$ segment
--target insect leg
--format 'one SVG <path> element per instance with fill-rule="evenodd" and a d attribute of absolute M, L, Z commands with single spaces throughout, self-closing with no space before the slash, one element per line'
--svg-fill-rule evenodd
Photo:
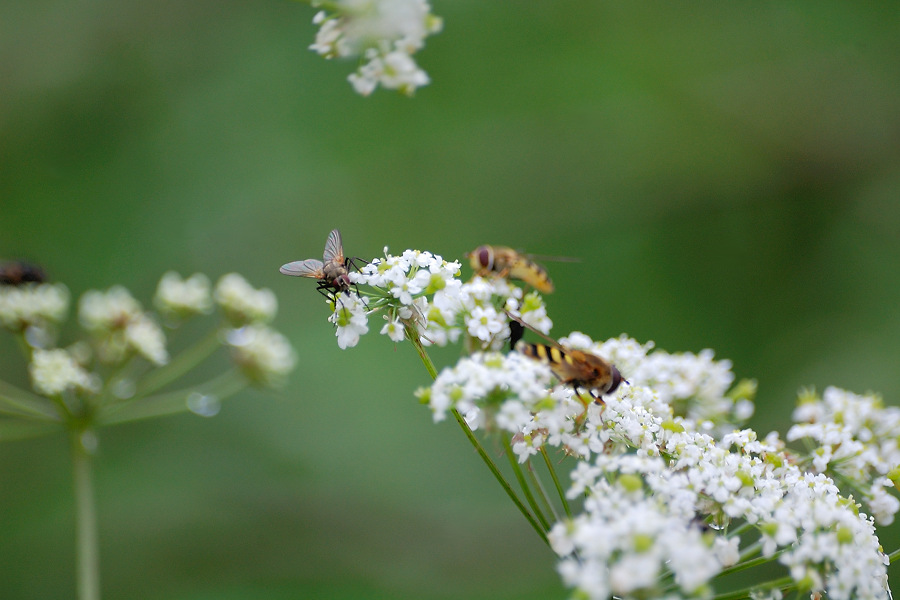
<path fill-rule="evenodd" d="M 525 327 L 517 320 L 510 320 L 509 325 L 510 331 L 509 344 L 510 350 L 514 350 L 516 345 L 524 336 Z"/>

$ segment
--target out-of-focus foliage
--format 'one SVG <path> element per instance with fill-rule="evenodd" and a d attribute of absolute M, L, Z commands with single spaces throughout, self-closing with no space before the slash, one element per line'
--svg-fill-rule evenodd
<path fill-rule="evenodd" d="M 737 376 L 759 378 L 757 430 L 784 427 L 801 385 L 881 391 L 890 405 L 899 399 L 900 265 L 900 15 L 894 2 L 665 3 L 433 1 L 446 26 L 416 57 L 433 81 L 412 99 L 382 91 L 360 99 L 343 79 L 353 66 L 325 61 L 307 49 L 314 36 L 312 8 L 281 0 L 176 2 L 8 0 L 0 8 L 0 257 L 35 260 L 74 294 L 119 283 L 147 297 L 164 271 L 240 272 L 280 295 L 278 327 L 294 342 L 301 362 L 279 399 L 247 392 L 210 421 L 188 415 L 104 431 L 96 467 L 104 593 L 108 598 L 486 598 L 565 597 L 550 556 L 456 430 L 434 427 L 411 393 L 428 378 L 411 348 L 372 336 L 350 351 L 340 351 L 314 283 L 278 275 L 279 264 L 320 255 L 328 230 L 340 227 L 347 255 L 369 257 L 414 246 L 454 259 L 482 243 L 502 244 L 542 254 L 581 257 L 581 263 L 547 263 L 558 290 L 547 299 L 559 336 L 579 328 L 598 340 L 624 332 L 673 352 L 714 348 L 718 357 L 733 359 Z M 48 438 L 2 445 L 0 579 L 4 599 L 71 597 L 74 523 L 65 439 Z M 27 386 L 14 344 L 0 335 L 2 377 Z M 457 358 L 436 351 L 438 367 Z"/>

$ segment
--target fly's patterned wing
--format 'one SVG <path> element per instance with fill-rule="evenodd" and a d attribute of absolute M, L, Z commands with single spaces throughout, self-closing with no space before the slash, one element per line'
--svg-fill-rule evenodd
<path fill-rule="evenodd" d="M 325 279 L 324 266 L 323 262 L 316 259 L 305 259 L 307 260 L 295 261 L 284 265 L 280 268 L 280 272 L 285 275 L 307 277 L 318 279 Z"/>
<path fill-rule="evenodd" d="M 344 264 L 344 258 L 342 246 L 342 239 L 339 230 L 335 229 L 330 232 L 330 233 L 327 239 L 324 251 L 324 260 L 326 263 L 333 262 L 340 264 Z"/>

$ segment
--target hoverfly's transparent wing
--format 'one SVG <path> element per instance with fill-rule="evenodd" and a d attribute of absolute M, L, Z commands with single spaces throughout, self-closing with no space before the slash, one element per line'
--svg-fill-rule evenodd
<path fill-rule="evenodd" d="M 537 261 L 554 262 L 558 262 L 577 263 L 582 261 L 581 257 L 563 256 L 559 256 L 536 254 L 520 252 L 521 255 L 529 259 Z"/>
<path fill-rule="evenodd" d="M 342 246 L 342 239 L 339 230 L 335 229 L 330 232 L 330 233 L 326 242 L 324 253 L 324 261 L 327 263 L 332 261 L 340 264 L 344 264 L 344 256 Z"/>
<path fill-rule="evenodd" d="M 305 259 L 307 260 L 296 261 L 286 264 L 280 267 L 280 272 L 285 275 L 307 277 L 318 279 L 324 279 L 324 264 L 320 261 L 316 259 Z"/>

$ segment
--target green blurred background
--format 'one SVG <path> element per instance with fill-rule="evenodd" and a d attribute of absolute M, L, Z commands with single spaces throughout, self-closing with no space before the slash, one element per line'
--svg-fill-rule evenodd
<path fill-rule="evenodd" d="M 547 300 L 557 336 L 579 328 L 597 339 L 626 333 L 674 352 L 713 348 L 742 377 L 759 378 L 759 408 L 753 423 L 761 432 L 784 428 L 799 387 L 837 385 L 858 392 L 881 391 L 890 404 L 898 400 L 900 345 L 900 6 L 895 2 L 601 2 L 434 0 L 446 26 L 417 57 L 434 81 L 411 99 L 380 90 L 365 100 L 344 81 L 354 64 L 324 60 L 306 49 L 314 37 L 311 7 L 284 1 L 7 0 L 0 4 L 0 257 L 36 260 L 74 293 L 123 283 L 147 304 L 162 272 L 242 273 L 255 285 L 273 288 L 281 301 L 277 325 L 297 347 L 300 364 L 282 393 L 247 392 L 228 402 L 213 420 L 188 415 L 103 430 L 96 468 L 104 595 L 109 599 L 396 598 L 565 598 L 551 556 L 506 498 L 452 422 L 435 426 L 411 393 L 428 379 L 410 346 L 371 334 L 352 350 L 340 351 L 313 283 L 278 275 L 282 262 L 320 255 L 327 232 L 339 226 L 349 255 L 376 257 L 384 247 L 429 249 L 453 260 L 481 243 L 505 244 L 537 253 L 581 257 L 582 263 L 549 264 L 558 291 Z M 6 599 L 74 597 L 74 524 L 67 442 L 62 436 L 0 445 L 0 596 Z M 15 347 L 6 335 L 0 341 L 0 377 L 27 385 Z M 437 354 L 441 365 L 454 361 L 455 350 Z"/>

